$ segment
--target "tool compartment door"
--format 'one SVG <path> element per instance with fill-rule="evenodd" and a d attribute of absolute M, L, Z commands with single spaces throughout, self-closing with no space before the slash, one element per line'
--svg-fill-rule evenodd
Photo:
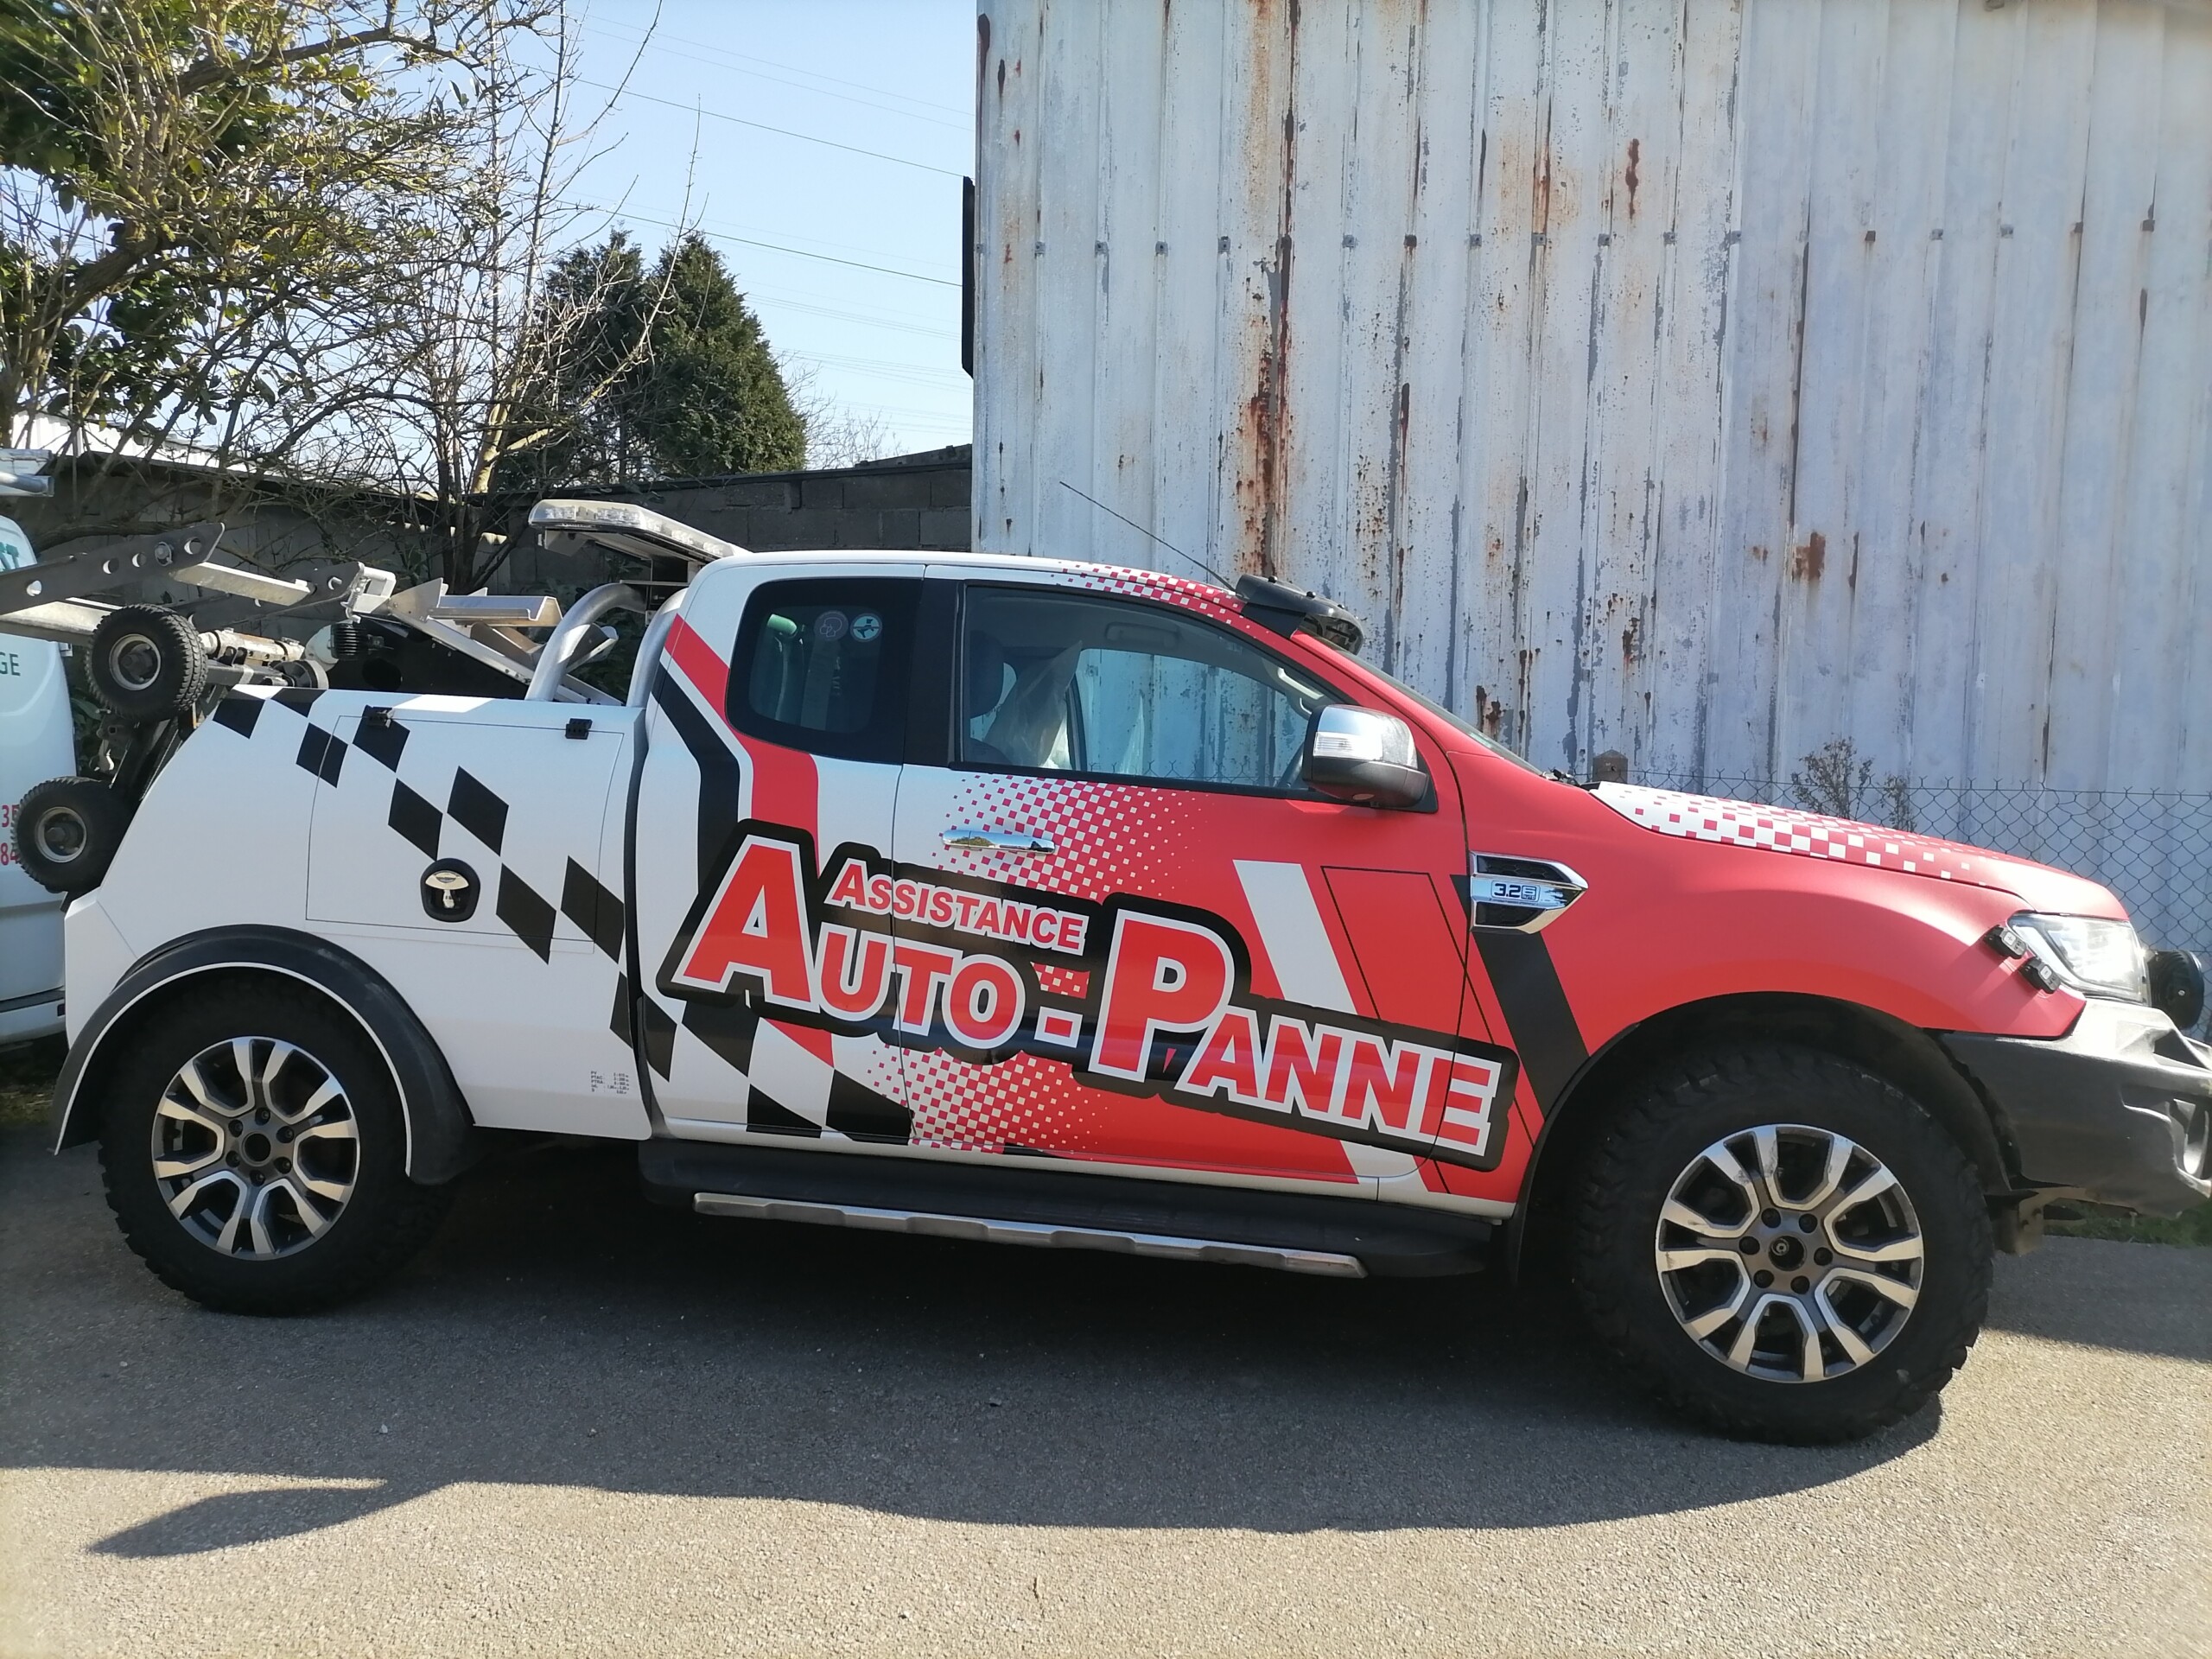
<path fill-rule="evenodd" d="M 374 703 L 310 722 L 299 763 L 319 777 L 310 834 L 306 917 L 316 930 L 370 961 L 391 979 L 440 1043 L 480 1124 L 641 1138 L 647 1126 L 624 1009 L 617 1010 L 625 946 L 623 807 L 635 712 L 614 707 L 421 696 Z M 457 888 L 427 884 L 433 872 L 453 873 Z"/>

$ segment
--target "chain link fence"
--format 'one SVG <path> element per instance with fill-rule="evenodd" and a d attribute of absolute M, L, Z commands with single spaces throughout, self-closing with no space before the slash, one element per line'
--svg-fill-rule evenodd
<path fill-rule="evenodd" d="M 2189 949 L 2212 963 L 2212 795 L 2155 791 L 2096 791 L 1918 782 L 1809 766 L 1783 779 L 1637 771 L 1629 779 L 1637 784 L 1827 813 L 2025 858 L 2088 877 L 2110 888 L 2123 902 L 2148 947 Z M 2196 1028 L 2201 1035 L 2212 1027 L 2210 1014 Z"/>

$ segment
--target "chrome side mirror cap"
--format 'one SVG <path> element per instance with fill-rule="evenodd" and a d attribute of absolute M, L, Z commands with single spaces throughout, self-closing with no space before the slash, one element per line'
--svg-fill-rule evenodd
<path fill-rule="evenodd" d="M 1383 809 L 1405 809 L 1421 805 L 1431 797 L 1431 781 L 1420 760 L 1410 727 L 1396 715 L 1350 705 L 1330 705 L 1318 710 L 1309 728 L 1301 766 L 1303 781 L 1319 792 L 1343 801 Z"/>

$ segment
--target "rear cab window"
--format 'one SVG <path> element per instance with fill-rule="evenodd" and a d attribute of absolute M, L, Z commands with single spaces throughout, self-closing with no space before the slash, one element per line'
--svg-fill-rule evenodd
<path fill-rule="evenodd" d="M 895 764 L 904 757 L 920 578 L 856 577 L 768 582 L 748 600 L 733 658 L 725 711 L 735 729 L 793 748 L 836 758 Z"/>

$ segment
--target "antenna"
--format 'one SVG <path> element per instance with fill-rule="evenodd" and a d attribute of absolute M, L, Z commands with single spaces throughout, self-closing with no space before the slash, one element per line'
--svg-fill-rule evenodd
<path fill-rule="evenodd" d="M 1063 478 L 1060 484 L 1096 508 L 1122 523 L 1203 571 L 1224 590 L 1235 591 L 1234 585 L 1207 564 L 1077 488 Z"/>

